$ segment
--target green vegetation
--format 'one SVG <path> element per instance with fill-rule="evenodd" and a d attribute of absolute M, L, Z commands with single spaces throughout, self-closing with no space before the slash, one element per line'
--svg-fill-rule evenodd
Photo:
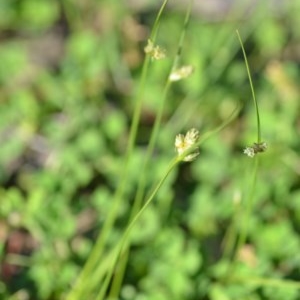
<path fill-rule="evenodd" d="M 171 0 L 162 2 L 102 0 L 76 1 L 24 0 L 20 1 L 2 1 L 0 5 L 0 252 L 1 261 L 0 299 L 19 300 L 33 299 L 50 300 L 114 299 L 129 300 L 296 300 L 300 298 L 300 154 L 299 126 L 300 114 L 299 67 L 299 3 L 295 1 L 257 4 L 223 5 L 210 12 L 208 7 L 198 1 L 179 7 Z"/>

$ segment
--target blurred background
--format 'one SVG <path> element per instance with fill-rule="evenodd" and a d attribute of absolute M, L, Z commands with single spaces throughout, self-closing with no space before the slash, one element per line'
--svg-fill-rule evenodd
<path fill-rule="evenodd" d="M 203 134 L 225 122 L 238 102 L 245 103 L 239 117 L 223 130 L 206 141 L 201 148 L 199 158 L 191 164 L 183 164 L 169 176 L 153 203 L 143 215 L 141 226 L 134 228 L 134 238 L 120 299 L 174 300 L 193 299 L 225 300 L 230 299 L 258 299 L 287 300 L 300 299 L 298 289 L 279 289 L 241 285 L 221 285 L 217 280 L 223 262 L 222 253 L 224 238 L 236 215 L 237 207 L 251 189 L 251 159 L 242 154 L 244 148 L 256 141 L 256 118 L 246 69 L 240 45 L 235 32 L 239 28 L 248 58 L 261 115 L 262 137 L 270 148 L 261 157 L 247 244 L 243 247 L 240 258 L 248 273 L 268 277 L 300 280 L 300 155 L 300 96 L 299 92 L 300 32 L 300 1 L 270 1 L 196 0 L 194 5 L 180 60 L 184 64 L 194 65 L 195 71 L 192 76 L 174 84 L 169 92 L 160 133 L 147 177 L 148 189 L 164 175 L 166 165 L 174 155 L 174 137 L 195 126 Z M 112 204 L 110 200 L 119 183 L 135 103 L 134 98 L 139 86 L 145 46 L 162 1 L 70 0 L 1 0 L 0 5 L 0 246 L 1 268 L 0 299 L 63 299 L 85 262 Z M 139 177 L 139 173 L 171 64 L 176 53 L 187 4 L 184 0 L 170 0 L 162 17 L 156 42 L 166 50 L 167 58 L 151 64 L 146 83 L 137 140 L 127 180 L 126 196 L 119 210 L 118 218 L 110 237 L 111 244 L 118 240 L 126 225 Z"/>

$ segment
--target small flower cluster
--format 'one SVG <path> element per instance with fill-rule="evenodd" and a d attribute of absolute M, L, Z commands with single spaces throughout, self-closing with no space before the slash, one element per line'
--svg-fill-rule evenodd
<path fill-rule="evenodd" d="M 178 81 L 182 79 L 186 78 L 192 74 L 194 70 L 193 66 L 189 65 L 185 65 L 187 66 L 182 66 L 181 68 L 177 69 L 170 73 L 169 80 L 175 82 L 173 81 Z"/>
<path fill-rule="evenodd" d="M 258 153 L 265 152 L 267 148 L 267 143 L 265 142 L 261 142 L 259 143 L 255 143 L 251 146 L 244 149 L 243 153 L 252 158 Z"/>
<path fill-rule="evenodd" d="M 159 60 L 164 58 L 166 57 L 165 50 L 164 50 L 159 46 L 158 45 L 154 46 L 153 42 L 149 39 L 148 38 L 148 42 L 144 49 L 145 53 L 149 55 L 150 55 L 151 58 L 155 60 Z"/>
<path fill-rule="evenodd" d="M 176 136 L 175 143 L 175 148 L 178 154 L 178 156 L 182 155 L 184 152 L 191 148 L 195 145 L 199 138 L 199 131 L 194 128 L 192 128 L 187 132 L 185 136 L 183 134 L 179 134 Z M 187 155 L 183 158 L 183 161 L 193 161 L 199 154 L 199 149 L 195 148 L 193 152 Z"/>

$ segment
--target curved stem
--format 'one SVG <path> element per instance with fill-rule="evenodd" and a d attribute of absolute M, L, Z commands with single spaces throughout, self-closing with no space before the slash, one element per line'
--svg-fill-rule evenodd
<path fill-rule="evenodd" d="M 253 84 L 247 58 L 245 50 L 238 30 L 236 30 L 237 35 L 241 46 L 244 58 L 248 76 L 249 81 L 252 94 L 252 96 L 256 112 L 257 120 L 257 143 L 260 143 L 261 141 L 261 135 L 260 120 L 259 111 L 257 102 L 256 98 Z"/>

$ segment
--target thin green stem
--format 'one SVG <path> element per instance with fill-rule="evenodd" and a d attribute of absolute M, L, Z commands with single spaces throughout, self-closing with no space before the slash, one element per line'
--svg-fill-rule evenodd
<path fill-rule="evenodd" d="M 232 122 L 237 116 L 241 109 L 240 103 L 239 105 L 238 103 L 236 107 L 229 116 L 227 120 L 214 129 L 211 130 L 205 133 L 199 140 L 195 145 L 196 148 L 206 140 L 211 137 L 211 136 L 216 134 L 222 130 Z M 190 152 L 191 152 L 195 149 L 193 148 L 192 147 Z"/>
<path fill-rule="evenodd" d="M 261 135 L 260 120 L 259 111 L 257 102 L 256 98 L 253 84 L 249 66 L 245 50 L 243 44 L 243 43 L 238 30 L 236 30 L 237 35 L 241 46 L 244 58 L 248 76 L 249 81 L 252 94 L 252 96 L 256 112 L 257 120 L 257 143 L 260 143 L 261 141 Z"/>
<path fill-rule="evenodd" d="M 175 57 L 171 71 L 171 72 L 175 70 L 178 66 L 179 61 L 181 54 L 184 42 L 185 37 L 190 19 L 190 16 L 193 3 L 193 0 L 190 0 L 189 3 L 186 13 L 184 23 L 182 32 L 179 40 L 177 52 Z"/>

